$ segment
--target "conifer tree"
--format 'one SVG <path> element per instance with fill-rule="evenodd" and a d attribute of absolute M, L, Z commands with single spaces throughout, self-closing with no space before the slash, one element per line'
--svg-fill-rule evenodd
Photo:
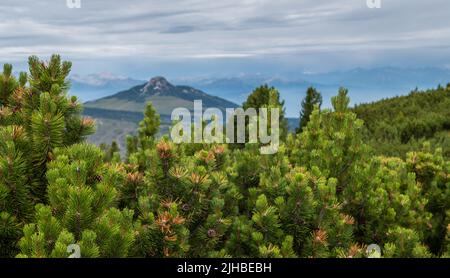
<path fill-rule="evenodd" d="M 445 160 L 442 154 L 442 149 L 436 149 L 433 153 L 429 143 L 425 143 L 420 151 L 407 153 L 406 163 L 408 170 L 415 174 L 416 180 L 422 189 L 421 193 L 427 201 L 425 207 L 427 212 L 433 215 L 425 230 L 424 238 L 432 253 L 439 256 L 445 254 L 447 248 L 446 243 L 450 221 L 450 187 L 450 162 Z"/>
<path fill-rule="evenodd" d="M 12 74 L 12 65 L 5 64 L 3 71 L 0 75 L 0 218 L 0 240 L 1 244 L 0 257 L 6 257 L 13 256 L 17 251 L 16 243 L 21 234 L 21 224 L 26 221 L 31 217 L 33 208 L 33 201 L 30 192 L 30 188 L 27 177 L 29 173 L 27 162 L 26 152 L 28 145 L 25 134 L 24 128 L 20 125 L 22 120 L 17 115 L 23 105 L 23 96 L 24 88 L 27 78 L 25 73 L 20 73 L 20 80 L 17 80 Z"/>
<path fill-rule="evenodd" d="M 344 209 L 356 219 L 357 231 L 356 229 L 355 236 L 358 241 L 368 245 L 374 243 L 382 246 L 394 239 L 388 235 L 390 230 L 406 228 L 414 230 L 422 242 L 426 232 L 431 224 L 430 219 L 431 215 L 425 210 L 426 200 L 423 195 L 422 187 L 416 181 L 413 173 L 408 172 L 405 162 L 397 158 L 374 157 L 368 162 L 360 165 L 357 170 L 353 173 L 353 181 L 345 190 L 343 194 L 345 205 Z"/>
<path fill-rule="evenodd" d="M 1 93 L 3 101 L 1 122 L 2 126 L 15 126 L 22 129 L 27 142 L 20 151 L 27 154 L 26 156 L 29 179 L 32 185 L 31 189 L 36 199 L 45 201 L 45 194 L 46 182 L 45 177 L 46 163 L 51 160 L 53 148 L 67 146 L 82 141 L 85 137 L 93 132 L 93 120 L 80 117 L 81 107 L 76 97 L 66 97 L 69 84 L 66 79 L 71 69 L 71 62 L 61 62 L 59 55 L 53 55 L 48 62 L 43 62 L 33 55 L 29 59 L 30 75 L 28 81 L 30 86 L 26 86 L 27 79 L 25 74 L 21 74 L 18 82 L 10 76 L 12 67 L 6 64 L 2 79 L 9 80 L 9 85 L 5 85 Z"/>
<path fill-rule="evenodd" d="M 356 168 L 359 160 L 364 159 L 367 152 L 367 146 L 364 144 L 362 134 L 363 126 L 363 122 L 355 117 L 357 116 L 348 109 L 349 100 L 346 89 L 341 88 L 337 96 L 332 98 L 333 111 L 327 110 L 319 111 L 317 106 L 310 117 L 310 121 L 303 131 L 298 137 L 293 150 L 292 155 L 293 162 L 311 169 L 315 166 L 321 170 L 325 177 L 334 177 L 338 181 L 337 185 L 338 195 L 351 181 L 351 174 Z"/>
<path fill-rule="evenodd" d="M 120 156 L 120 149 L 118 144 L 114 139 L 111 144 L 112 145 L 105 144 L 103 143 L 99 145 L 100 149 L 105 153 L 104 157 L 104 161 L 107 162 L 113 162 L 111 161 L 119 162 L 121 161 Z"/>
<path fill-rule="evenodd" d="M 59 55 L 53 55 L 48 62 L 44 62 L 33 56 L 29 58 L 29 68 L 30 74 L 20 73 L 18 80 L 12 74 L 12 66 L 8 64 L 4 65 L 4 70 L 0 77 L 0 135 L 1 139 L 0 154 L 0 161 L 2 169 L 0 171 L 0 208 L 2 215 L 0 240 L 19 234 L 14 227 L 20 227 L 32 217 L 33 203 L 47 202 L 46 193 L 47 182 L 46 177 L 47 163 L 53 159 L 53 150 L 58 147 L 67 146 L 82 141 L 85 137 L 93 132 L 93 121 L 80 116 L 81 106 L 77 101 L 76 97 L 66 97 L 69 84 L 66 78 L 70 71 L 71 62 L 61 62 Z M 8 250 L 15 250 L 15 241 L 10 241 L 12 245 Z M 14 255 L 14 251 L 8 252 L 8 256 Z"/>
<path fill-rule="evenodd" d="M 309 121 L 310 116 L 316 106 L 320 109 L 322 102 L 322 97 L 320 93 L 313 87 L 309 87 L 307 90 L 305 98 L 302 101 L 301 106 L 300 117 L 299 126 L 296 130 L 296 133 L 301 133 Z"/>
<path fill-rule="evenodd" d="M 141 171 L 143 166 L 141 166 L 145 163 L 146 157 L 145 150 L 151 149 L 151 147 L 155 145 L 155 139 L 159 130 L 160 122 L 160 115 L 156 111 L 153 106 L 151 102 L 147 102 L 144 114 L 143 120 L 139 123 L 138 134 L 136 135 L 129 135 L 127 138 L 127 155 L 128 159 L 140 160 L 137 162 L 140 167 Z"/>
<path fill-rule="evenodd" d="M 154 138 L 157 134 L 159 130 L 160 122 L 160 117 L 157 113 L 151 102 L 148 102 L 145 109 L 144 115 L 144 119 L 140 122 L 138 132 L 140 140 L 143 141 L 145 137 L 149 137 Z"/>
<path fill-rule="evenodd" d="M 103 154 L 97 147 L 87 144 L 77 144 L 68 148 L 54 149 L 54 160 L 49 163 L 47 175 L 49 184 L 48 189 L 49 205 L 36 205 L 36 212 L 34 222 L 24 226 L 24 235 L 19 244 L 21 252 L 18 257 L 68 257 L 67 247 L 72 244 L 79 244 L 81 257 L 126 257 L 134 241 L 133 222 L 133 211 L 126 209 L 121 211 L 114 207 L 117 200 L 117 187 L 124 181 L 124 172 L 113 166 L 108 166 L 102 163 Z"/>
<path fill-rule="evenodd" d="M 140 227 L 136 253 L 145 256 L 160 257 L 209 256 L 211 251 L 223 244 L 223 238 L 231 222 L 226 216 L 228 211 L 235 212 L 237 189 L 229 184 L 223 170 L 226 165 L 225 147 L 218 145 L 210 146 L 210 150 L 202 150 L 192 155 L 187 155 L 181 146 L 174 145 L 163 138 L 155 145 L 153 150 L 146 150 L 151 157 L 151 162 L 146 165 L 144 180 L 139 191 L 141 193 L 138 202 Z M 167 227 L 161 225 L 167 223 Z"/>
<path fill-rule="evenodd" d="M 280 108 L 279 118 L 280 138 L 285 139 L 287 135 L 288 131 L 288 127 L 287 120 L 285 117 L 285 113 L 284 100 L 280 100 L 280 93 L 273 87 L 269 87 L 268 85 L 264 85 L 257 88 L 248 96 L 247 100 L 243 103 L 242 107 L 244 110 L 249 108 L 253 108 L 257 110 L 257 113 L 259 108 Z"/>
<path fill-rule="evenodd" d="M 353 233 L 355 221 L 352 216 L 344 213 L 342 207 L 336 194 L 336 186 L 337 182 L 335 178 L 325 179 L 318 168 L 314 167 L 310 173 L 303 168 L 293 168 L 287 177 L 287 183 L 286 194 L 283 199 L 279 198 L 278 202 L 282 212 L 283 225 L 295 239 L 294 246 L 296 253 L 303 257 L 329 257 L 344 256 L 341 254 L 350 254 L 348 256 L 361 256 L 362 251 L 362 247 L 357 245 L 353 237 Z"/>
<path fill-rule="evenodd" d="M 421 237 L 413 229 L 409 229 L 400 227 L 390 228 L 387 234 L 390 242 L 385 244 L 383 249 L 384 253 L 384 257 L 391 258 L 430 258 L 431 254 L 426 246 L 421 243 Z"/>

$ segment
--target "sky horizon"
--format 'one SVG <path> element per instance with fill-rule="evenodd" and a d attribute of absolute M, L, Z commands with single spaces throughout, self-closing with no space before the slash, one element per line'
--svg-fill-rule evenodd
<path fill-rule="evenodd" d="M 331 71 L 392 66 L 409 68 L 426 67 L 450 68 L 450 17 L 446 16 L 450 8 L 450 1 L 444 0 L 421 1 L 395 0 L 381 0 L 381 8 L 368 8 L 366 0 L 346 0 L 336 1 L 314 0 L 282 0 L 278 1 L 258 0 L 230 0 L 219 3 L 205 0 L 189 0 L 153 1 L 133 0 L 127 1 L 81 0 L 81 8 L 69 8 L 65 0 L 3 0 L 0 5 L 0 62 L 14 64 L 17 70 L 25 70 L 28 56 L 33 55 L 46 59 L 53 53 L 59 53 L 62 58 L 73 62 L 73 73 L 83 75 L 101 72 L 108 72 L 140 79 L 146 79 L 154 75 L 163 75 L 172 78 L 201 75 L 229 75 L 250 74 L 289 75 L 299 71 L 327 72 Z"/>

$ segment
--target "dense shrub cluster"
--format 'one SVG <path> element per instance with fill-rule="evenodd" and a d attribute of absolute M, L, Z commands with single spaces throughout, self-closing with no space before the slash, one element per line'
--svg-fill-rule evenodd
<path fill-rule="evenodd" d="M 450 257 L 450 162 L 439 147 L 433 151 L 429 144 L 403 158 L 375 155 L 366 141 L 364 123 L 348 106 L 347 90 L 343 89 L 332 99 L 333 109 L 323 110 L 315 109 L 300 134 L 288 134 L 276 155 L 261 155 L 257 144 L 234 146 L 219 144 L 175 144 L 167 138 L 157 138 L 159 117 L 149 103 L 137 135 L 128 137 L 127 157 L 121 160 L 117 146 L 99 148 L 81 141 L 92 129 L 92 121 L 79 117 L 80 107 L 75 98 L 68 99 L 65 95 L 70 64 L 61 62 L 55 55 L 48 64 L 30 58 L 31 78 L 22 73 L 18 81 L 12 75 L 8 65 L 0 77 L 0 247 L 2 257 L 68 257 L 67 246 L 74 243 L 80 245 L 82 257 L 256 257 L 267 258 L 298 257 L 307 258 L 330 257 L 351 258 L 368 256 L 366 246 L 377 243 L 381 248 L 383 257 Z M 258 95 L 272 90 L 256 90 Z"/>
<path fill-rule="evenodd" d="M 437 89 L 423 91 L 421 92 L 416 90 L 405 96 L 396 97 L 367 104 L 363 104 L 356 106 L 353 110 L 359 118 L 363 119 L 367 128 L 367 132 L 366 137 L 369 143 L 378 154 L 385 154 L 393 156 L 400 156 L 404 158 L 406 153 L 420 148 L 424 141 L 429 141 L 433 147 L 442 147 L 446 158 L 450 158 L 450 84 L 445 88 L 439 85 Z"/>
<path fill-rule="evenodd" d="M 29 75 L 22 72 L 17 80 L 12 73 L 12 66 L 8 64 L 4 65 L 3 72 L 0 76 L 0 239 L 1 246 L 0 253 L 3 257 L 16 253 L 17 245 L 17 239 L 21 237 L 23 223 L 29 223 L 34 217 L 34 204 L 48 203 L 47 186 L 47 166 L 55 157 L 54 149 L 79 143 L 88 135 L 94 132 L 94 121 L 80 117 L 81 106 L 76 97 L 68 98 L 66 94 L 69 85 L 66 79 L 71 69 L 71 62 L 61 62 L 59 55 L 54 55 L 48 63 L 44 63 L 33 56 L 29 58 Z"/>

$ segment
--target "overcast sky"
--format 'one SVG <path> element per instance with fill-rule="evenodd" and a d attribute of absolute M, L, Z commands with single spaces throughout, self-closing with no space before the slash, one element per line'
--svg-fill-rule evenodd
<path fill-rule="evenodd" d="M 11 62 L 21 67 L 27 56 L 34 54 L 45 57 L 52 53 L 58 53 L 74 62 L 74 72 L 81 73 L 108 71 L 141 77 L 154 73 L 163 73 L 171 75 L 207 74 L 237 72 L 243 73 L 305 71 L 325 71 L 358 67 L 395 66 L 412 67 L 431 66 L 450 67 L 450 0 L 382 0 L 381 9 L 369 9 L 365 0 L 138 0 L 81 0 L 81 9 L 69 9 L 65 0 L 0 0 L 0 62 Z"/>

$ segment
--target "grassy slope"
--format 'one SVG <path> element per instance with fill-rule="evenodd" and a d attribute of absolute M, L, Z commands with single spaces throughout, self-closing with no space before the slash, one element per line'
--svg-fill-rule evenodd
<path fill-rule="evenodd" d="M 143 113 L 147 101 L 151 101 L 156 108 L 160 114 L 165 115 L 170 115 L 173 110 L 178 107 L 184 107 L 189 109 L 193 109 L 193 105 L 192 102 L 178 98 L 170 96 L 152 96 L 147 98 L 145 102 L 141 102 L 130 100 L 125 100 L 116 98 L 112 98 L 104 99 L 100 101 L 92 103 L 86 103 L 85 107 L 92 108 L 96 108 L 107 109 L 117 111 L 129 111 Z"/>

